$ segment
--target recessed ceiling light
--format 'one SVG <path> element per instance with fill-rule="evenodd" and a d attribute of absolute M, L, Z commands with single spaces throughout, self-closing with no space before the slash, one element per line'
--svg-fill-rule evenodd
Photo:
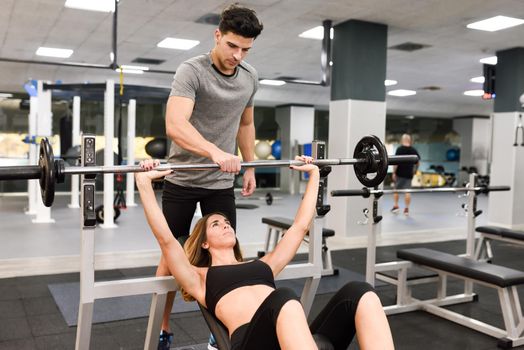
<path fill-rule="evenodd" d="M 263 85 L 277 86 L 281 86 L 285 84 L 286 84 L 286 82 L 281 80 L 261 79 L 259 83 Z"/>
<path fill-rule="evenodd" d="M 397 90 L 393 90 L 388 92 L 388 95 L 400 97 L 402 97 L 416 95 L 416 91 L 411 90 L 399 89 Z"/>
<path fill-rule="evenodd" d="M 54 57 L 63 58 L 67 58 L 71 56 L 73 52 L 73 50 L 67 49 L 51 48 L 47 47 L 39 47 L 36 52 L 36 55 L 41 56 Z"/>
<path fill-rule="evenodd" d="M 467 90 L 466 92 L 465 90 L 463 94 L 467 96 L 472 96 L 477 97 L 485 95 L 483 90 Z"/>
<path fill-rule="evenodd" d="M 318 26 L 311 29 L 307 30 L 300 34 L 298 36 L 302 38 L 314 39 L 318 40 L 322 40 L 324 36 L 324 27 L 322 26 Z M 334 31 L 332 27 L 330 30 L 330 38 L 333 39 L 334 35 Z"/>
<path fill-rule="evenodd" d="M 128 65 L 121 65 L 122 69 L 127 70 L 137 70 L 148 71 L 149 69 L 150 68 L 146 66 Z"/>
<path fill-rule="evenodd" d="M 183 50 L 188 50 L 198 45 L 200 42 L 196 40 L 193 40 L 174 38 L 169 37 L 164 39 L 156 45 L 159 47 L 164 48 Z"/>
<path fill-rule="evenodd" d="M 496 65 L 498 60 L 497 57 L 498 56 L 489 56 L 491 57 L 486 57 L 479 60 L 480 63 L 492 65 Z"/>
<path fill-rule="evenodd" d="M 84 10 L 104 12 L 115 12 L 115 0 L 66 0 L 65 5 L 63 6 L 70 8 Z"/>
<path fill-rule="evenodd" d="M 391 80 L 387 79 L 384 81 L 384 85 L 387 86 L 392 86 L 398 84 L 398 81 L 394 80 Z"/>
<path fill-rule="evenodd" d="M 485 81 L 485 77 L 483 76 L 479 76 L 477 77 L 472 78 L 471 77 L 470 82 L 477 83 L 484 83 Z"/>
<path fill-rule="evenodd" d="M 520 25 L 524 23 L 524 20 L 521 19 L 504 16 L 499 15 L 483 20 L 468 24 L 467 28 L 479 30 L 492 32 Z"/>

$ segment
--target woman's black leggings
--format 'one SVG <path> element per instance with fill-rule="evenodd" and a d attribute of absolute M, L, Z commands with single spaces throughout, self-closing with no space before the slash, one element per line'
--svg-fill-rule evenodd
<path fill-rule="evenodd" d="M 356 310 L 361 297 L 367 292 L 374 291 L 372 286 L 364 282 L 349 282 L 336 293 L 311 324 L 310 329 L 313 334 L 319 334 L 328 339 L 336 350 L 347 348 L 353 339 L 356 332 L 355 323 Z M 254 315 L 250 323 L 241 326 L 234 331 L 231 337 L 231 350 L 254 350 L 263 349 L 267 350 L 280 349 L 276 331 L 276 323 L 280 311 L 286 302 L 298 299 L 294 292 L 287 288 L 279 288 L 272 292 L 264 301 Z"/>

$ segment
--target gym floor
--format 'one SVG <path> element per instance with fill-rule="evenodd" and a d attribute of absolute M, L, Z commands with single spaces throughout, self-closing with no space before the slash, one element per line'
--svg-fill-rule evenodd
<path fill-rule="evenodd" d="M 79 281 L 79 273 L 53 273 L 57 268 L 51 262 L 77 259 L 79 248 L 79 225 L 78 210 L 67 209 L 68 196 L 58 196 L 51 216 L 57 221 L 53 224 L 32 224 L 29 216 L 22 214 L 28 199 L 21 197 L 0 197 L 0 218 L 3 223 L 0 253 L 0 297 L 0 349 L 74 349 L 76 327 L 68 327 L 48 288 L 49 284 Z M 378 261 L 394 260 L 396 250 L 408 246 L 425 246 L 453 253 L 464 253 L 466 218 L 457 214 L 462 201 L 452 194 L 421 194 L 414 196 L 411 217 L 396 216 L 386 212 L 392 205 L 390 196 L 381 200 L 384 211 L 381 240 L 388 246 L 377 248 Z M 476 349 L 495 349 L 498 340 L 423 312 L 413 312 L 388 317 L 397 349 Z M 105 269 L 96 273 L 96 280 L 106 280 L 153 275 L 158 249 L 143 219 L 142 208 L 138 206 L 123 213 L 118 222 L 119 228 L 107 230 L 97 229 L 97 260 L 112 260 L 107 257 L 138 256 L 142 252 L 151 252 L 151 258 L 134 261 L 139 267 Z M 260 248 L 266 231 L 260 220 L 264 216 L 293 216 L 299 197 L 278 195 L 279 199 L 270 207 L 262 201 L 245 201 L 260 206 L 254 210 L 238 210 L 238 230 L 240 239 L 253 252 Z M 134 319 L 93 325 L 91 349 L 142 349 L 148 318 Z M 173 313 L 171 320 L 175 338 L 174 346 L 183 349 L 205 349 L 209 331 L 199 312 Z M 365 270 L 365 239 L 346 240 L 335 237 L 328 240 L 335 266 L 363 274 Z M 496 292 L 489 288 L 474 286 L 480 297 L 478 302 L 456 305 L 451 308 L 502 327 L 502 319 Z M 524 248 L 495 242 L 493 246 L 495 254 L 494 263 L 524 270 L 524 263 L 520 259 Z M 379 286 L 377 290 L 385 306 L 394 302 L 395 290 L 392 286 Z M 316 297 L 310 317 L 314 317 L 332 294 L 323 294 Z M 479 196 L 479 208 L 484 210 L 477 223 L 484 224 L 487 212 L 487 197 Z M 432 297 L 435 293 L 435 286 L 429 285 L 420 288 L 415 296 Z M 460 291 L 461 282 L 450 280 L 450 290 Z M 354 343 L 349 349 L 359 349 Z M 41 261 L 48 262 L 45 269 Z M 74 270 L 75 264 L 66 268 Z"/>
<path fill-rule="evenodd" d="M 57 307 L 48 289 L 48 284 L 54 283 L 78 281 L 78 273 L 0 279 L 0 350 L 15 349 L 74 349 L 76 327 L 68 327 Z M 388 317 L 397 349 L 418 350 L 423 346 L 425 350 L 447 349 L 452 350 L 474 349 L 479 350 L 496 349 L 497 340 L 493 338 L 423 312 L 412 312 Z M 93 325 L 91 349 L 142 349 L 147 322 L 147 317 L 129 320 Z M 175 335 L 174 346 L 181 350 L 204 349 L 204 345 L 208 338 L 209 331 L 199 311 L 171 315 L 171 325 Z M 453 310 L 502 326 L 502 320 L 496 292 L 492 289 L 475 285 L 475 292 L 479 294 L 479 301 L 453 306 Z M 495 263 L 519 269 L 524 269 L 524 263 L 520 258 L 524 252 L 524 248 L 494 242 Z M 343 267 L 364 274 L 365 249 L 333 251 L 333 261 L 336 266 Z M 97 279 L 112 279 L 143 275 L 151 275 L 154 271 L 153 267 L 132 269 L 101 271 L 97 273 Z M 429 247 L 453 253 L 461 253 L 465 244 L 464 240 L 423 244 Z M 393 246 L 378 248 L 378 261 L 385 261 L 393 258 L 397 249 L 409 246 L 421 246 L 421 244 Z M 376 287 L 384 305 L 394 303 L 395 289 L 390 286 Z M 323 294 L 316 297 L 310 317 L 314 317 L 330 298 L 332 294 Z M 422 297 L 432 297 L 436 291 L 429 284 L 415 295 Z M 461 287 L 460 282 L 450 280 L 449 289 L 458 292 Z M 358 349 L 356 342 L 349 349 Z"/>

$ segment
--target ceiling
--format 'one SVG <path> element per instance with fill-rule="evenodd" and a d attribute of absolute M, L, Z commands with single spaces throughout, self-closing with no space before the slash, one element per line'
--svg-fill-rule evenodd
<path fill-rule="evenodd" d="M 493 55 L 498 50 L 524 45 L 524 25 L 493 33 L 467 29 L 468 23 L 498 15 L 524 18 L 524 0 L 248 0 L 240 3 L 256 10 L 259 17 L 264 24 L 264 29 L 246 60 L 257 68 L 260 77 L 272 78 L 284 75 L 307 80 L 320 81 L 320 41 L 300 38 L 297 34 L 319 25 L 326 19 L 331 19 L 334 25 L 349 19 L 356 19 L 388 25 L 388 47 L 406 42 L 426 44 L 431 46 L 411 53 L 388 49 L 387 78 L 397 80 L 399 84 L 386 90 L 401 88 L 417 90 L 417 95 L 403 98 L 387 96 L 387 113 L 438 116 L 488 115 L 492 110 L 492 102 L 462 95 L 464 90 L 480 89 L 482 85 L 469 82 L 470 78 L 482 75 L 481 58 Z M 41 46 L 74 49 L 74 55 L 62 61 L 108 64 L 111 47 L 112 14 L 64 8 L 64 0 L 3 0 L 0 15 L 0 57 L 30 60 L 61 60 L 36 56 L 34 51 Z M 166 61 L 153 69 L 173 71 L 186 59 L 209 50 L 213 44 L 213 26 L 194 22 L 206 13 L 218 13 L 230 2 L 207 0 L 120 0 L 118 24 L 118 64 L 129 64 L 137 57 L 161 59 Z M 118 80 L 118 73 L 109 70 L 76 68 L 20 63 L 0 62 L 0 92 L 23 91 L 22 86 L 28 79 L 59 80 L 65 83 L 100 82 L 110 78 Z M 329 87 L 288 84 L 281 87 L 261 87 L 255 101 L 260 105 L 275 105 L 287 103 L 306 103 L 325 108 L 329 105 Z M 169 86 L 172 78 L 170 74 L 147 73 L 142 75 L 125 75 L 125 83 L 161 86 Z M 157 43 L 167 36 L 199 40 L 201 44 L 188 51 L 171 50 L 156 47 Z M 421 90 L 427 86 L 438 86 L 442 90 L 434 91 Z"/>

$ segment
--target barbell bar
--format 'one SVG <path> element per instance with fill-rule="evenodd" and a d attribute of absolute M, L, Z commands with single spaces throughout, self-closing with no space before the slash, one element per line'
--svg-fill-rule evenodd
<path fill-rule="evenodd" d="M 466 192 L 473 191 L 477 193 L 486 193 L 500 191 L 508 191 L 512 189 L 508 186 L 478 186 L 476 187 L 451 187 L 429 188 L 396 189 L 377 190 L 368 188 L 344 190 L 337 190 L 331 191 L 331 196 L 335 197 L 350 196 L 361 196 L 367 199 L 371 195 L 380 195 L 399 193 L 397 194 L 406 193 L 420 193 L 451 192 L 455 193 L 460 192 Z"/>
<path fill-rule="evenodd" d="M 54 201 L 55 183 L 60 183 L 64 181 L 66 175 L 72 174 L 85 175 L 116 173 L 130 173 L 146 171 L 138 165 L 94 166 L 83 167 L 79 166 L 66 167 L 62 159 L 55 160 L 51 146 L 48 140 L 45 138 L 41 140 L 38 165 L 18 166 L 8 166 L 0 167 L 0 181 L 7 180 L 16 180 L 39 179 L 43 204 L 50 207 Z M 368 187 L 378 186 L 385 178 L 388 166 L 408 163 L 413 164 L 418 162 L 418 156 L 405 155 L 393 156 L 388 156 L 384 145 L 379 138 L 373 135 L 362 137 L 355 147 L 354 158 L 334 159 L 315 159 L 312 163 L 321 166 L 354 165 L 355 174 L 361 183 Z M 241 168 L 276 167 L 301 166 L 305 163 L 295 160 L 258 160 L 260 161 L 241 162 Z M 219 165 L 212 163 L 207 164 L 162 164 L 155 169 L 160 170 L 168 170 L 179 171 L 220 169 Z M 370 179 L 367 174 L 376 174 Z"/>

